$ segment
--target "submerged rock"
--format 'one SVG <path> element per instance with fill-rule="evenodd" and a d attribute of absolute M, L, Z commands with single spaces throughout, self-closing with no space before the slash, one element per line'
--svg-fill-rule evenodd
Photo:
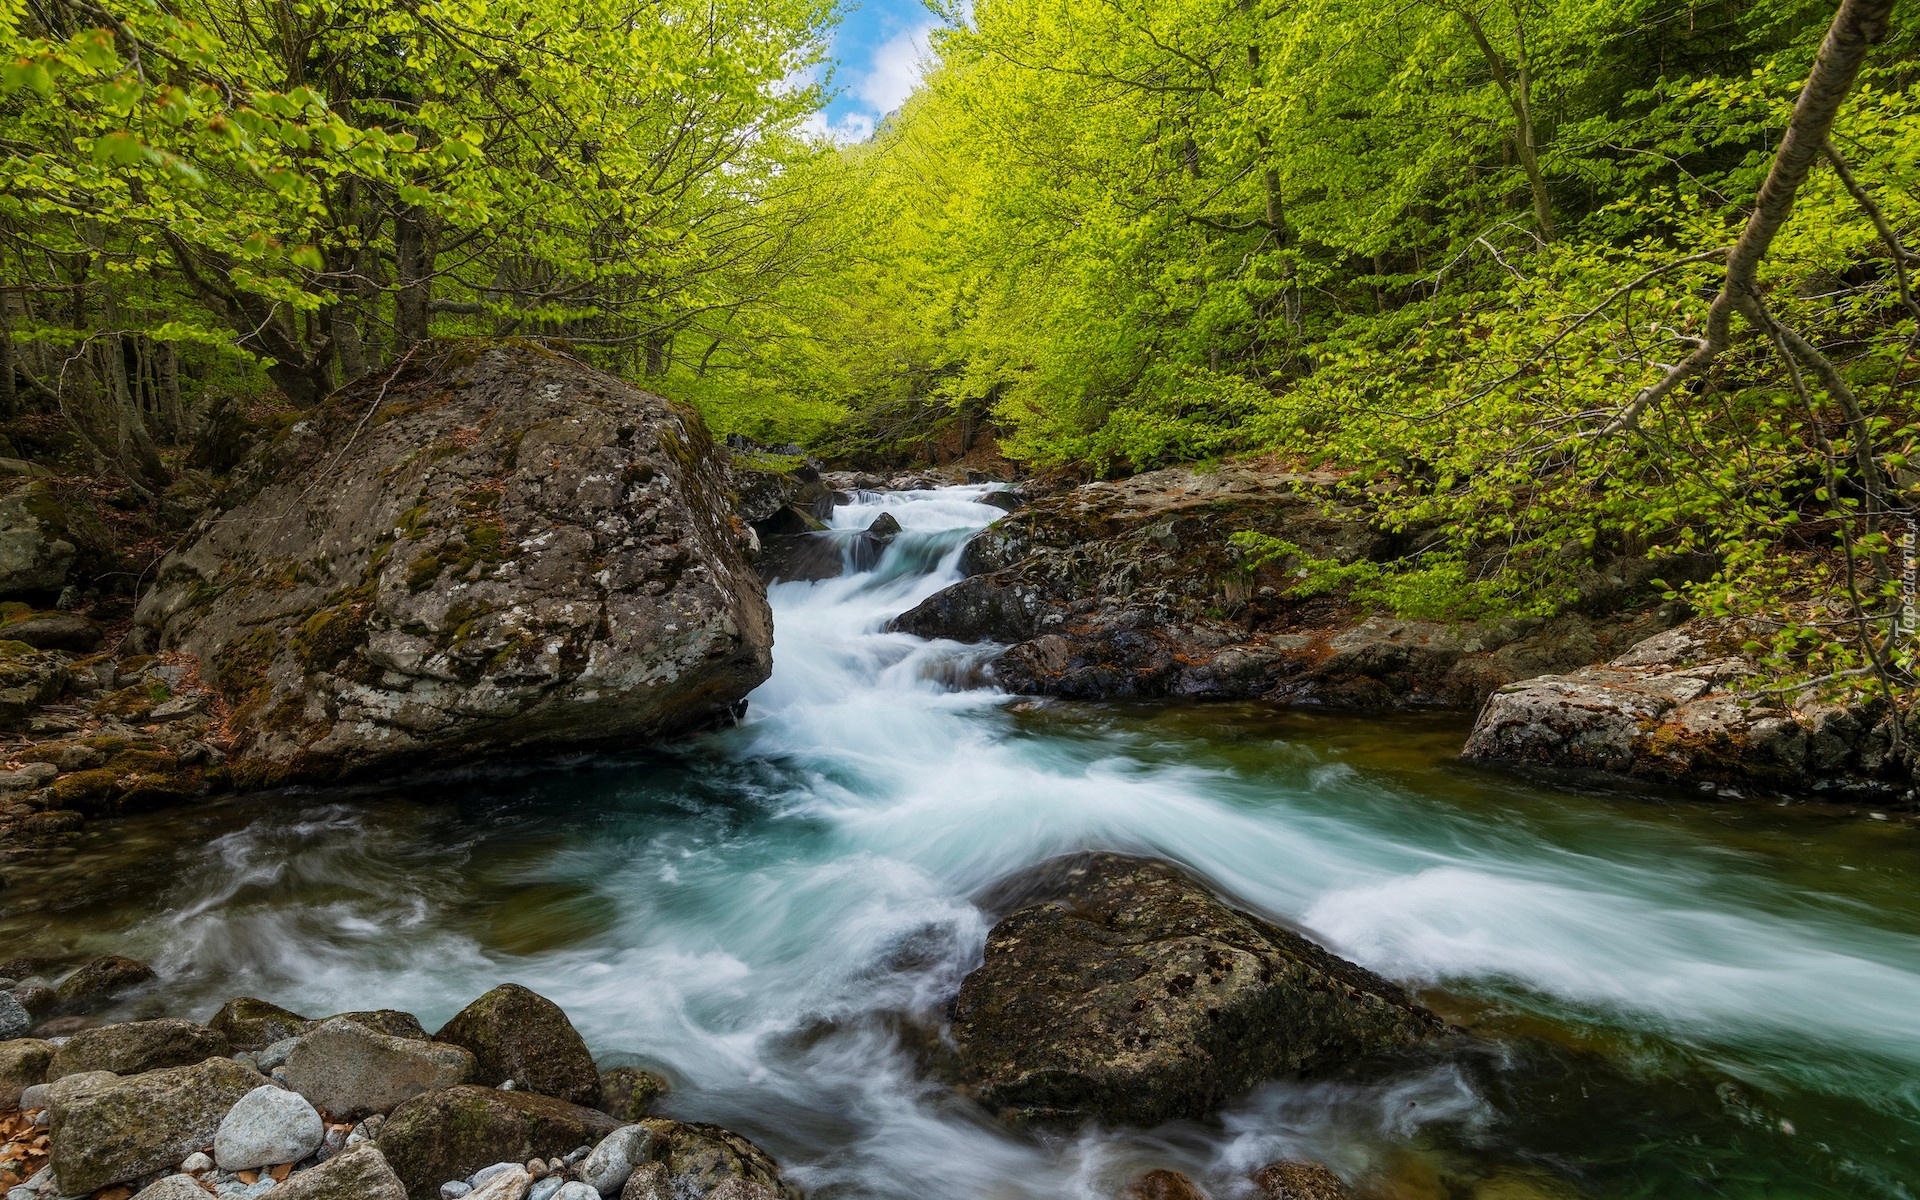
<path fill-rule="evenodd" d="M 622 1124 L 606 1114 L 543 1095 L 468 1085 L 445 1088 L 419 1095 L 398 1107 L 381 1128 L 376 1142 L 413 1200 L 437 1200 L 441 1183 L 466 1178 L 482 1168 L 499 1162 L 563 1156 L 581 1144 L 594 1145 Z"/>
<path fill-rule="evenodd" d="M 1185 1174 L 1165 1169 L 1155 1169 L 1145 1173 L 1130 1184 L 1125 1194 L 1125 1200 L 1208 1200 L 1206 1194 Z"/>
<path fill-rule="evenodd" d="M 65 1194 L 82 1194 L 174 1167 L 188 1155 L 212 1143 L 221 1120 L 242 1097 L 265 1082 L 258 1073 L 232 1060 L 215 1058 L 192 1066 L 170 1068 L 124 1077 L 101 1074 L 74 1076 L 51 1085 L 51 1162 Z"/>
<path fill-rule="evenodd" d="M 776 1162 L 766 1152 L 745 1137 L 715 1125 L 651 1118 L 641 1123 L 653 1136 L 652 1158 L 665 1166 L 672 1196 L 708 1196 L 730 1180 L 763 1187 L 789 1200 L 801 1200 L 799 1191 L 783 1179 Z"/>
<path fill-rule="evenodd" d="M 626 748 L 722 720 L 770 671 L 771 621 L 763 590 L 745 558 L 746 531 L 733 520 L 721 464 L 697 415 L 561 355 L 522 345 L 457 345 L 426 349 L 392 376 L 346 389 L 287 431 L 160 570 L 135 619 L 140 638 L 194 655 L 232 709 L 229 766 L 241 786 L 293 779 L 332 779 L 412 764 L 610 744 Z"/>
<path fill-rule="evenodd" d="M 65 1012 L 87 1012 L 99 1007 L 120 993 L 156 979 L 156 973 L 146 964 L 121 956 L 105 956 L 88 962 L 59 984 L 56 990 L 58 1010 Z"/>
<path fill-rule="evenodd" d="M 449 1021 L 435 1036 L 438 1041 L 460 1046 L 472 1052 L 477 1062 L 477 1078 L 494 1084 L 511 1079 L 515 1086 L 582 1105 L 595 1105 L 600 1097 L 600 1079 L 590 1052 L 564 1012 L 556 1004 L 518 984 L 504 984 L 480 996 Z"/>
<path fill-rule="evenodd" d="M 1305 1161 L 1285 1160 L 1268 1164 L 1252 1173 L 1252 1181 L 1264 1200 L 1350 1200 L 1351 1193 L 1337 1175 L 1321 1164 Z"/>
<path fill-rule="evenodd" d="M 964 1087 L 1005 1120 L 1053 1123 L 1083 1120 L 1143 1124 L 1204 1115 L 1265 1079 L 1337 1068 L 1442 1034 L 1448 1027 L 1393 984 L 1329 953 L 1301 936 L 1227 906 L 1196 882 L 1164 862 L 1091 852 L 1053 861 L 1015 883 L 1018 906 L 989 933 L 984 963 L 963 981 L 951 1022 Z"/>

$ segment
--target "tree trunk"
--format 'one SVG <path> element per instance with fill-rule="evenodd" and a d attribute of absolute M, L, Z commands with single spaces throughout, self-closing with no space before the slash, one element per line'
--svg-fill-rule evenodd
<path fill-rule="evenodd" d="M 425 214 L 415 206 L 405 206 L 394 215 L 394 237 L 397 285 L 395 329 L 396 339 L 395 352 L 402 353 L 428 337 L 431 299 L 431 260 L 430 235 Z"/>
<path fill-rule="evenodd" d="M 1515 72 L 1510 73 L 1504 59 L 1491 44 L 1476 13 L 1470 7 L 1461 13 L 1498 86 L 1514 112 L 1516 128 L 1511 141 L 1517 158 L 1528 181 L 1539 235 L 1543 241 L 1552 242 L 1557 236 L 1549 197 L 1537 154 L 1537 139 L 1530 96 L 1531 78 L 1524 45 L 1524 27 L 1515 11 L 1515 35 L 1519 53 Z"/>

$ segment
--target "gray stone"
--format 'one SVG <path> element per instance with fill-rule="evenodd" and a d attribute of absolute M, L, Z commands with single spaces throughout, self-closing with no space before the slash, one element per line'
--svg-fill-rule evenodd
<path fill-rule="evenodd" d="M 536 1181 L 528 1191 L 528 1200 L 550 1200 L 567 1182 L 562 1175 L 549 1175 Z M 598 1192 L 591 1192 L 592 1196 L 598 1197 Z"/>
<path fill-rule="evenodd" d="M 602 1195 L 617 1195 L 627 1179 L 638 1165 L 648 1159 L 653 1143 L 653 1133 L 643 1125 L 635 1124 L 615 1130 L 599 1142 L 580 1165 L 579 1178 Z"/>
<path fill-rule="evenodd" d="M 206 1200 L 207 1194 L 191 1174 L 180 1173 L 167 1176 L 134 1194 L 133 1200 Z"/>
<path fill-rule="evenodd" d="M 75 613 L 38 613 L 0 626 L 0 639 L 17 641 L 41 650 L 58 650 L 84 654 L 97 649 L 104 639 L 104 631 L 96 622 Z"/>
<path fill-rule="evenodd" d="M 745 534 L 731 516 L 722 463 L 697 415 L 555 352 L 505 344 L 424 357 L 397 376 L 348 386 L 276 441 L 183 547 L 164 560 L 134 619 L 138 642 L 195 655 L 238 715 L 276 713 L 276 720 L 238 720 L 228 763 L 238 785 L 291 779 L 326 780 L 422 762 L 471 762 L 488 754 L 614 744 L 629 747 L 720 721 L 770 672 L 772 629 L 763 589 L 745 556 Z"/>
<path fill-rule="evenodd" d="M 15 483 L 0 498 L 0 597 L 57 591 L 65 582 L 80 551 L 69 538 L 59 500 L 50 484 L 38 480 Z"/>
<path fill-rule="evenodd" d="M 215 1166 L 213 1159 L 206 1153 L 202 1151 L 196 1151 L 180 1163 L 180 1171 L 186 1174 L 195 1175 L 213 1170 Z"/>
<path fill-rule="evenodd" d="M 308 1170 L 294 1174 L 267 1193 L 274 1200 L 405 1200 L 406 1191 L 379 1150 L 371 1145 L 362 1145 L 347 1150 Z"/>
<path fill-rule="evenodd" d="M 524 1200 L 532 1186 L 532 1176 L 522 1167 L 516 1167 L 509 1171 L 500 1173 L 469 1193 L 469 1200 Z"/>
<path fill-rule="evenodd" d="M 524 1164 L 516 1162 L 498 1162 L 481 1168 L 473 1173 L 466 1181 L 469 1188 L 481 1188 L 497 1177 L 518 1170 L 525 1170 Z"/>
<path fill-rule="evenodd" d="M 553 1194 L 553 1200 L 599 1200 L 601 1194 L 588 1184 L 577 1181 L 569 1181 L 562 1184 Z"/>
<path fill-rule="evenodd" d="M 20 1038 L 27 1033 L 34 1023 L 31 1015 L 27 1010 L 10 991 L 0 991 L 0 1041 L 9 1041 Z"/>
<path fill-rule="evenodd" d="M 457 1200 L 468 1195 L 473 1189 L 469 1183 L 462 1181 L 448 1181 L 440 1186 L 440 1194 L 441 1200 Z"/>
<path fill-rule="evenodd" d="M 1293 933 L 1223 904 L 1208 889 L 1165 862 L 1088 852 L 1050 861 L 995 889 L 1014 910 L 991 928 L 982 965 L 963 980 L 951 1023 L 963 1087 L 1004 1119 L 1022 1123 L 1071 1123 L 1086 1120 L 1139 1125 L 1201 1117 L 1267 1079 L 1352 1068 L 1366 1059 L 1446 1033 L 1448 1026 L 1393 984 Z"/>
<path fill-rule="evenodd" d="M 304 1096 L 268 1084 L 255 1089 L 236 1103 L 219 1125 L 214 1140 L 215 1161 L 222 1170 L 237 1171 L 300 1161 L 315 1151 L 324 1139 L 325 1129 L 321 1117 Z"/>
<path fill-rule="evenodd" d="M 23 1094 L 44 1083 L 55 1049 L 47 1042 L 35 1039 L 17 1038 L 0 1042 L 0 1112 L 24 1107 Z"/>
<path fill-rule="evenodd" d="M 65 1190 L 84 1193 L 174 1167 L 187 1155 L 211 1143 L 221 1119 L 236 1102 L 263 1081 L 258 1074 L 221 1057 L 192 1066 L 169 1068 L 132 1076 L 73 1076 L 53 1084 L 51 1136 L 52 1165 Z"/>
<path fill-rule="evenodd" d="M 284 1065 L 299 1042 L 298 1037 L 288 1037 L 275 1042 L 261 1050 L 254 1057 L 260 1069 L 264 1072 L 269 1072 L 275 1068 Z"/>
<path fill-rule="evenodd" d="M 664 1163 L 654 1162 L 639 1167 L 628 1180 L 621 1193 L 621 1200 L 675 1200 L 667 1167 Z"/>
<path fill-rule="evenodd" d="M 209 1058 L 228 1055 L 229 1049 L 225 1036 L 192 1022 L 170 1018 L 114 1024 L 78 1031 L 53 1055 L 48 1077 L 55 1079 L 87 1071 L 103 1070 L 125 1075 L 168 1067 L 191 1065 Z"/>
<path fill-rule="evenodd" d="M 51 1104 L 51 1091 L 49 1085 L 43 1083 L 25 1087 L 20 1095 L 19 1106 L 24 1111 L 40 1111 L 45 1109 Z M 49 1049 L 49 1059 L 52 1054 Z"/>
<path fill-rule="evenodd" d="M 284 1066 L 287 1085 L 336 1119 L 390 1111 L 412 1096 L 461 1083 L 473 1077 L 474 1055 L 459 1047 L 380 1034 L 347 1018 L 331 1018 L 303 1036 Z"/>

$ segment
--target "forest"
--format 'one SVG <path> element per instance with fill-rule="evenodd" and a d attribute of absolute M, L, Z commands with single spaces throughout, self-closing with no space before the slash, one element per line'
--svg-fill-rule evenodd
<path fill-rule="evenodd" d="M 1667 585 L 1700 611 L 1765 617 L 1771 663 L 1799 678 L 1873 673 L 1890 687 L 1913 668 L 1911 553 L 1920 325 L 1909 242 L 1920 213 L 1919 24 L 1887 5 L 1776 0 L 1461 3 L 1456 0 L 989 0 L 947 14 L 922 86 L 862 144 L 837 145 L 805 128 L 832 83 L 822 46 L 838 14 L 826 0 L 369 4 L 359 0 L 7 0 L 1 81 L 0 400 L 17 453 L 112 478 L 156 512 L 231 464 L 249 429 L 295 419 L 349 380 L 394 368 L 431 337 L 514 337 L 556 345 L 701 410 L 711 427 L 851 462 L 908 463 L 986 445 L 1023 470 L 1089 479 L 1251 455 L 1339 470 L 1408 551 L 1387 567 L 1306 563 L 1300 589 L 1341 590 L 1405 615 L 1545 614 L 1566 604 L 1569 564 L 1605 554 L 1708 553 L 1716 569 Z M 1854 39 L 1820 90 L 1808 82 L 1830 25 Z M 1249 533 L 1241 549 L 1255 563 L 1292 549 Z M 1793 128 L 1802 90 L 1825 107 Z"/>

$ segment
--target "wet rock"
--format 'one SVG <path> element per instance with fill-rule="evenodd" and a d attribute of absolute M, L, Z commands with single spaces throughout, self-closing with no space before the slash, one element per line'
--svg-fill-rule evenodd
<path fill-rule="evenodd" d="M 1145 1173 L 1130 1184 L 1125 1194 L 1126 1200 L 1208 1200 L 1207 1195 L 1184 1174 L 1166 1169 L 1155 1169 Z"/>
<path fill-rule="evenodd" d="M 1326 1167 L 1318 1163 L 1287 1160 L 1269 1164 L 1252 1173 L 1252 1181 L 1264 1200 L 1350 1200 L 1351 1194 L 1339 1177 Z"/>
<path fill-rule="evenodd" d="M 95 622 L 76 613 L 36 613 L 0 625 L 0 639 L 16 641 L 41 650 L 57 650 L 85 654 L 97 649 L 104 640 L 104 630 Z"/>
<path fill-rule="evenodd" d="M 603 1195 L 617 1195 L 638 1164 L 647 1161 L 653 1142 L 653 1133 L 642 1125 L 633 1124 L 614 1131 L 601 1140 L 579 1165 L 579 1179 Z"/>
<path fill-rule="evenodd" d="M 40 1018 L 51 1012 L 57 1005 L 57 994 L 52 988 L 31 983 L 23 983 L 11 991 L 13 996 L 34 1018 Z"/>
<path fill-rule="evenodd" d="M 396 376 L 347 387 L 285 434 L 160 570 L 135 619 L 139 638 L 196 656 L 242 731 L 226 762 L 238 785 L 371 774 L 403 764 L 450 762 L 607 744 L 629 747 L 719 722 L 770 672 L 771 618 L 730 509 L 722 466 L 697 415 L 561 355 L 522 345 L 455 344 L 420 354 Z"/>
<path fill-rule="evenodd" d="M 134 1194 L 133 1200 L 206 1200 L 208 1194 L 193 1176 L 184 1172 L 166 1176 Z"/>
<path fill-rule="evenodd" d="M 0 1042 L 0 1112 L 22 1107 L 22 1094 L 26 1089 L 45 1082 L 55 1047 L 45 1041 L 17 1037 Z"/>
<path fill-rule="evenodd" d="M 64 1190 L 81 1194 L 171 1168 L 187 1155 L 211 1143 L 222 1118 L 237 1101 L 264 1082 L 257 1073 L 227 1059 L 213 1059 L 191 1066 L 170 1068 L 131 1076 L 76 1076 L 52 1084 L 51 1162 Z"/>
<path fill-rule="evenodd" d="M 311 1169 L 291 1176 L 267 1193 L 273 1200 L 405 1200 L 406 1190 L 380 1151 L 372 1144 L 362 1144 L 346 1150 Z"/>
<path fill-rule="evenodd" d="M 325 1136 L 324 1123 L 312 1104 L 298 1093 L 265 1084 L 248 1093 L 223 1117 L 214 1137 L 214 1159 L 221 1170 L 237 1171 L 300 1161 L 317 1150 Z"/>
<path fill-rule="evenodd" d="M 1753 691 L 1752 681 L 1762 672 L 1742 648 L 1747 636 L 1736 624 L 1719 620 L 1700 619 L 1641 641 L 1604 665 L 1523 680 L 1501 688 L 1486 702 L 1462 751 L 1467 760 L 1487 764 L 1614 773 L 1675 782 L 1757 786 L 1786 790 L 1835 787 L 1875 791 L 1905 785 L 1875 732 L 1884 726 L 1884 706 L 1877 696 L 1847 692 L 1794 697 Z"/>
<path fill-rule="evenodd" d="M 577 1181 L 566 1181 L 553 1191 L 550 1200 L 600 1200 L 601 1193 L 588 1184 Z M 613 1194 L 618 1194 L 617 1187 Z"/>
<path fill-rule="evenodd" d="M 0 992 L 0 1039 L 9 1040 L 20 1038 L 30 1030 L 35 1022 L 33 1016 L 12 992 Z"/>
<path fill-rule="evenodd" d="M 245 997 L 228 1001 L 208 1022 L 208 1027 L 224 1035 L 233 1049 L 241 1051 L 259 1051 L 272 1044 L 301 1035 L 313 1026 L 315 1022 L 264 1000 Z"/>
<path fill-rule="evenodd" d="M 980 497 L 979 503 L 1008 512 L 1015 511 L 1025 503 L 1025 498 L 1017 491 L 1010 489 L 999 489 L 987 493 Z"/>
<path fill-rule="evenodd" d="M 388 1113 L 407 1100 L 422 1093 L 451 1087 L 474 1077 L 474 1055 L 460 1047 L 382 1034 L 346 1017 L 329 1018 L 300 1039 L 283 1068 L 287 1086 L 336 1119 L 374 1113 Z"/>
<path fill-rule="evenodd" d="M 757 567 L 760 577 L 767 582 L 806 581 L 810 582 L 839 577 L 846 569 L 846 557 L 841 540 L 825 533 L 803 532 L 783 535 L 767 535 Z"/>
<path fill-rule="evenodd" d="M 1265 1079 L 1343 1067 L 1442 1034 L 1446 1025 L 1396 986 L 1295 934 L 1225 905 L 1199 884 L 1166 863 L 1109 854 L 1083 854 L 1055 860 L 1006 886 L 1019 905 L 989 933 L 984 963 L 963 981 L 952 1024 L 964 1086 L 1003 1118 L 1019 1122 L 1101 1121 L 1142 1125 L 1203 1115 Z"/>
<path fill-rule="evenodd" d="M 762 1186 L 789 1200 L 800 1200 L 800 1192 L 784 1181 L 774 1160 L 750 1140 L 719 1126 L 651 1118 L 641 1123 L 654 1135 L 653 1159 L 665 1166 L 672 1194 L 705 1196 L 731 1179 Z"/>
<path fill-rule="evenodd" d="M 603 1113 L 540 1094 L 471 1086 L 455 1086 L 419 1095 L 396 1108 L 380 1132 L 377 1142 L 413 1200 L 434 1200 L 442 1181 L 467 1178 L 480 1168 L 507 1159 L 562 1156 L 580 1144 L 596 1144 L 621 1124 Z"/>
<path fill-rule="evenodd" d="M 438 1041 L 464 1047 L 473 1053 L 479 1069 L 476 1078 L 494 1082 L 512 1080 L 517 1087 L 583 1105 L 596 1105 L 600 1096 L 599 1076 L 587 1046 L 563 1011 L 554 1003 L 518 984 L 504 984 L 479 997 L 449 1021 L 435 1036 Z"/>
<path fill-rule="evenodd" d="M 655 1102 L 670 1091 L 670 1083 L 658 1073 L 635 1067 L 615 1067 L 601 1073 L 599 1109 L 624 1122 L 636 1122 L 648 1115 Z"/>
<path fill-rule="evenodd" d="M 882 539 L 890 539 L 901 532 L 901 527 L 898 521 L 892 514 L 883 512 L 871 522 L 864 532 L 870 536 Z"/>
<path fill-rule="evenodd" d="M 386 1009 L 342 1013 L 326 1019 L 344 1019 L 389 1036 L 422 1041 L 429 1040 L 427 1032 L 419 1021 L 413 1014 L 399 1010 Z"/>
<path fill-rule="evenodd" d="M 781 1193 L 768 1186 L 736 1178 L 724 1181 L 707 1194 L 706 1200 L 780 1200 Z"/>
<path fill-rule="evenodd" d="M 119 994 L 155 979 L 155 972 L 146 964 L 121 956 L 105 956 L 89 962 L 60 983 L 56 990 L 58 1010 L 65 1012 L 87 1012 L 99 1007 Z"/>
<path fill-rule="evenodd" d="M 227 1041 L 223 1034 L 184 1020 L 167 1018 L 107 1025 L 80 1031 L 56 1051 L 48 1072 L 51 1079 L 100 1069 L 127 1076 L 166 1067 L 186 1066 L 230 1053 Z"/>
<path fill-rule="evenodd" d="M 642 1165 L 630 1176 L 621 1193 L 621 1200 L 677 1200 L 671 1185 L 669 1174 L 664 1163 L 655 1162 Z"/>

